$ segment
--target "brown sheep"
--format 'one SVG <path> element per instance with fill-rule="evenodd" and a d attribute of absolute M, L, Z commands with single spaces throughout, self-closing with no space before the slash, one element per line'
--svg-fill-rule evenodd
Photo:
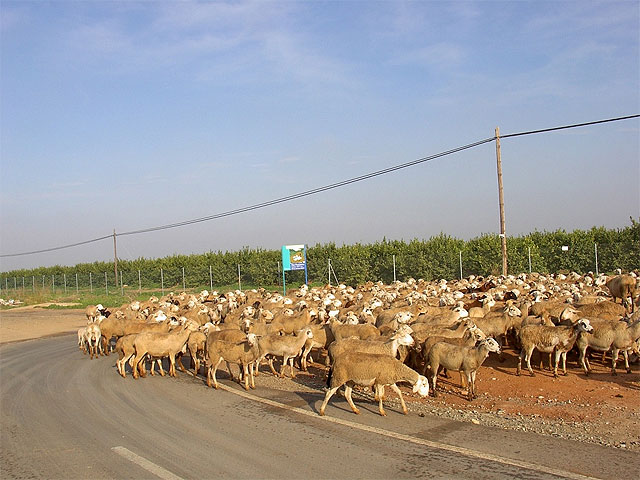
<path fill-rule="evenodd" d="M 631 312 L 634 313 L 634 298 L 636 287 L 636 279 L 630 275 L 619 275 L 607 280 L 605 284 L 613 297 L 615 303 L 617 298 L 620 298 L 622 304 L 625 308 L 625 312 L 628 305 L 628 298 L 631 297 Z"/>

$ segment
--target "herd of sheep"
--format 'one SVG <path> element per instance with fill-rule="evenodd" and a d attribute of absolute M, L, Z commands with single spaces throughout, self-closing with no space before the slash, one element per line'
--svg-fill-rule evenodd
<path fill-rule="evenodd" d="M 288 366 L 291 377 L 295 377 L 296 365 L 306 372 L 311 355 L 317 352 L 317 360 L 325 358 L 327 391 L 318 413 L 323 416 L 330 398 L 344 384 L 345 397 L 354 413 L 360 413 L 350 396 L 354 386 L 372 387 L 381 415 L 386 415 L 382 404 L 386 386 L 398 394 L 404 414 L 408 412 L 397 383 L 409 383 L 420 396 L 437 395 L 437 375 L 457 370 L 469 401 L 477 395 L 475 384 L 477 371 L 491 352 L 502 357 L 502 346 L 507 344 L 521 352 L 516 372 L 519 376 L 523 359 L 530 374 L 535 375 L 531 363 L 533 350 L 540 352 L 540 369 L 544 353 L 549 354 L 549 366 L 557 377 L 560 360 L 566 376 L 566 354 L 576 348 L 579 366 L 589 375 L 589 350 L 611 355 L 611 372 L 615 375 L 619 353 L 623 353 L 626 370 L 630 372 L 630 355 L 639 355 L 640 321 L 636 292 L 639 276 L 636 272 L 611 276 L 588 274 L 551 275 L 527 274 L 432 282 L 411 279 L 389 285 L 371 282 L 355 288 L 343 285 L 310 288 L 305 285 L 286 296 L 264 290 L 170 294 L 108 310 L 101 305 L 86 308 L 88 326 L 78 331 L 78 346 L 92 358 L 117 351 L 117 371 L 125 378 L 128 365 L 133 377 L 145 376 L 148 362 L 153 376 L 155 364 L 164 376 L 162 360 L 168 358 L 170 376 L 176 376 L 176 363 L 183 372 L 182 356 L 188 353 L 196 378 L 204 365 L 207 385 L 218 387 L 216 371 L 224 360 L 233 381 L 232 363 L 240 366 L 239 379 L 246 389 L 255 388 L 254 378 L 265 361 L 274 375 L 284 376 Z M 273 366 L 279 360 L 279 373 Z"/>

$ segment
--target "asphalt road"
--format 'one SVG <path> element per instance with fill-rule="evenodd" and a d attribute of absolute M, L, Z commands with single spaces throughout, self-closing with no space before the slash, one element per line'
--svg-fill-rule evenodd
<path fill-rule="evenodd" d="M 85 478 L 125 479 L 156 478 L 172 479 L 207 478 L 454 478 L 493 479 L 584 478 L 622 478 L 635 476 L 640 469 L 639 454 L 519 432 L 506 431 L 410 413 L 407 417 L 390 408 L 386 419 L 377 415 L 377 405 L 357 400 L 363 414 L 357 416 L 350 412 L 343 397 L 333 396 L 324 419 L 316 415 L 323 393 L 304 394 L 259 388 L 246 396 L 237 384 L 222 380 L 229 390 L 209 390 L 201 380 L 181 373 L 176 379 L 156 376 L 137 380 L 117 376 L 114 355 L 91 361 L 77 350 L 75 335 L 64 336 L 0 345 L 1 426 L 0 447 L 0 478 Z"/>

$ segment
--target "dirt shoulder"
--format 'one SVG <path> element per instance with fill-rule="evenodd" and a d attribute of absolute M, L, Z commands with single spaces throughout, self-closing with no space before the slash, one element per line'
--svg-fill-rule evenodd
<path fill-rule="evenodd" d="M 29 306 L 0 311 L 0 344 L 33 339 L 49 336 L 75 332 L 80 328 L 86 326 L 86 317 L 83 309 L 72 309 L 56 310 L 44 309 L 38 306 Z"/>

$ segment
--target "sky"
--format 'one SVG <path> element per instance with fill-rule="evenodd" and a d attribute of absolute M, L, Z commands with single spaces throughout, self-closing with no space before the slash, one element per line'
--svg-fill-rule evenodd
<path fill-rule="evenodd" d="M 246 1 L 224 2 L 158 1 L 1 1 L 0 10 L 0 256 L 0 271 L 113 260 L 113 241 L 108 239 L 73 248 L 31 255 L 5 256 L 81 242 L 110 235 L 215 215 L 306 191 L 429 156 L 494 136 L 496 126 L 504 134 L 640 114 L 640 3 L 636 1 Z M 254 248 L 277 249 L 286 244 L 371 243 L 385 239 L 427 239 L 442 232 L 463 239 L 500 232 L 495 143 L 491 143 L 318 194 L 232 216 L 168 230 L 118 237 L 118 257 L 126 259 Z M 640 120 L 636 119 L 501 140 L 507 236 L 560 229 L 624 228 L 640 216 Z"/>

